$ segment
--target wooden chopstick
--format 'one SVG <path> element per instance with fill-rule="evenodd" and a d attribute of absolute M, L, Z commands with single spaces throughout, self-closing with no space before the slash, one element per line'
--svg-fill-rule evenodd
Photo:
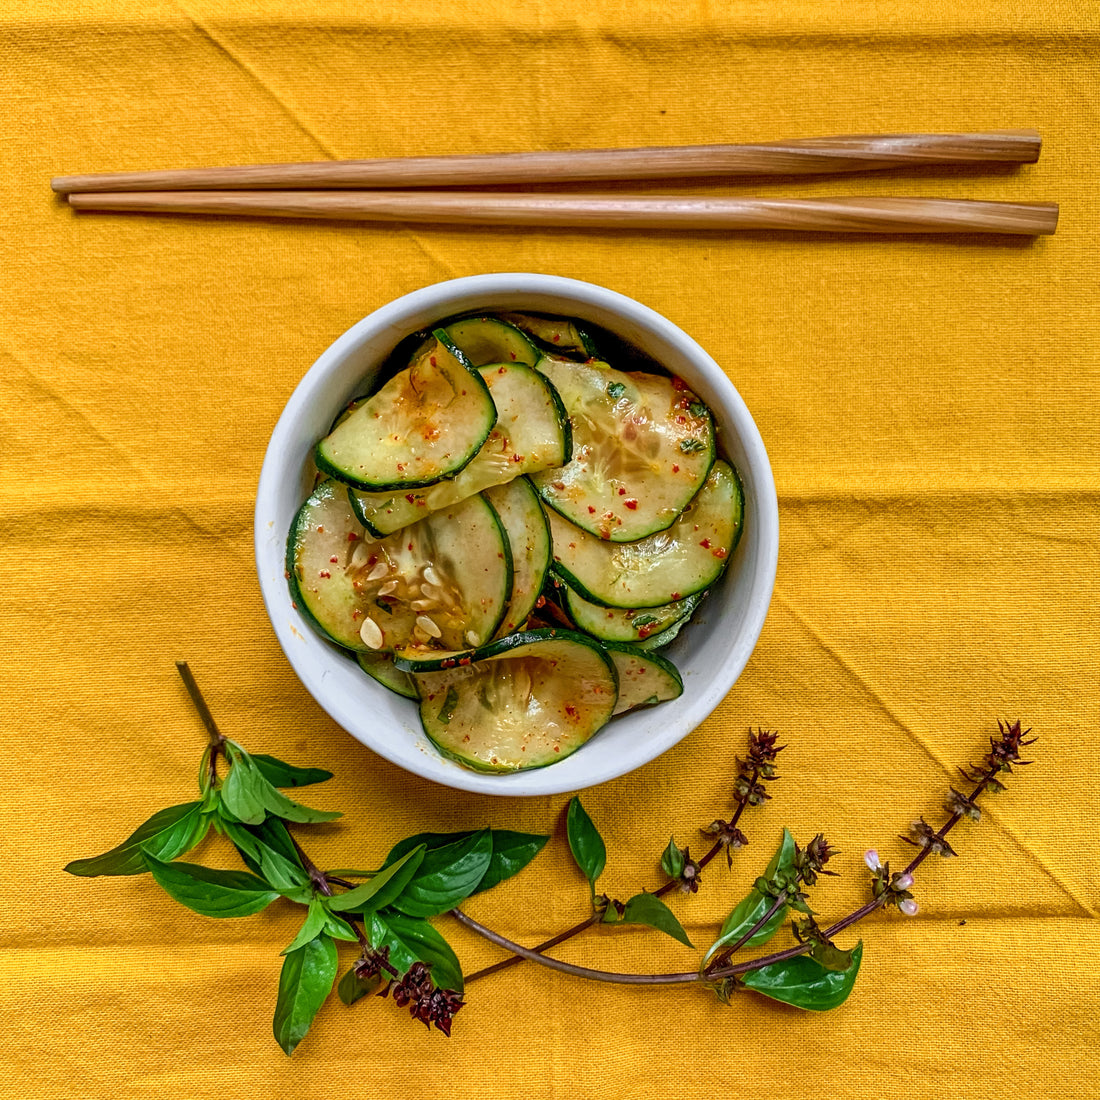
<path fill-rule="evenodd" d="M 1058 217 L 1057 204 L 904 197 L 726 198 L 639 196 L 616 194 L 558 195 L 489 192 L 365 191 L 179 191 L 72 193 L 67 200 L 77 210 L 176 213 L 474 225 L 567 227 L 576 229 L 781 230 L 863 233 L 991 233 L 1035 235 L 1054 234 Z"/>
<path fill-rule="evenodd" d="M 62 194 L 111 191 L 440 187 L 549 182 L 678 178 L 742 175 L 836 173 L 927 165 L 1035 162 L 1040 155 L 1041 137 L 1034 129 L 973 133 L 858 135 L 791 140 L 787 142 L 414 157 L 61 176 L 50 181 L 54 191 Z"/>

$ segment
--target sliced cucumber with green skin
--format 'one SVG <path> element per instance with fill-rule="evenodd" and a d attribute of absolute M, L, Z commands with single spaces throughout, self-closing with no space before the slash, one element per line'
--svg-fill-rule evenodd
<path fill-rule="evenodd" d="M 617 671 L 619 691 L 614 716 L 639 707 L 653 705 L 679 697 L 683 692 L 683 681 L 678 671 L 671 661 L 657 653 L 643 651 L 634 646 L 605 642 L 604 647 L 612 659 Z"/>
<path fill-rule="evenodd" d="M 450 341 L 474 366 L 503 363 L 516 363 L 534 366 L 540 357 L 540 353 L 520 330 L 514 326 L 496 317 L 480 316 L 466 318 L 447 324 L 443 330 Z"/>
<path fill-rule="evenodd" d="M 496 511 L 510 543 L 513 568 L 512 592 L 504 619 L 497 631 L 497 638 L 512 633 L 523 626 L 534 609 L 544 586 L 550 565 L 551 549 L 549 528 L 536 492 L 526 478 L 520 477 L 506 484 L 485 490 L 485 495 Z"/>
<path fill-rule="evenodd" d="M 623 609 L 599 606 L 586 600 L 567 585 L 562 585 L 561 591 L 567 612 L 578 628 L 606 642 L 639 643 L 662 633 L 675 623 L 690 615 L 701 598 L 699 593 L 660 607 Z"/>
<path fill-rule="evenodd" d="M 544 501 L 577 526 L 607 541 L 632 542 L 669 527 L 703 485 L 715 457 L 715 434 L 711 411 L 677 380 L 664 375 L 620 372 L 597 361 L 581 364 L 545 356 L 536 367 L 549 378 L 561 396 L 573 426 L 574 444 L 572 460 L 562 468 L 535 474 L 533 480 Z"/>
<path fill-rule="evenodd" d="M 553 570 L 588 601 L 599 605 L 627 609 L 663 606 L 709 587 L 721 576 L 739 539 L 743 521 L 743 495 L 738 477 L 726 461 L 715 461 L 706 482 L 670 528 L 631 543 L 606 542 L 568 522 L 553 509 L 547 509 L 553 544 Z"/>
<path fill-rule="evenodd" d="M 571 454 L 571 437 L 568 417 L 554 388 L 544 376 L 523 364 L 498 363 L 478 368 L 499 414 L 495 425 L 475 457 L 453 478 L 420 490 L 367 493 L 356 489 L 349 489 L 353 509 L 366 528 L 378 537 L 394 532 L 436 510 L 466 498 L 489 487 L 503 484 L 521 475 L 561 465 Z"/>
<path fill-rule="evenodd" d="M 492 506 L 480 495 L 435 513 L 380 542 L 370 539 L 352 511 L 344 487 L 330 479 L 321 483 L 298 512 L 288 536 L 287 569 L 293 600 L 327 637 L 350 649 L 386 652 L 411 645 L 451 650 L 484 644 L 493 636 L 505 612 L 512 585 L 511 553 L 507 537 Z"/>
<path fill-rule="evenodd" d="M 438 331 L 416 360 L 342 420 L 315 448 L 315 460 L 319 470 L 357 488 L 375 491 L 420 488 L 457 475 L 475 457 L 497 421 L 497 410 L 483 377 L 450 346 L 444 332 Z"/>
<path fill-rule="evenodd" d="M 570 631 L 541 630 L 514 634 L 464 656 L 450 668 L 414 673 L 421 699 L 420 714 L 424 731 L 441 753 L 476 771 L 510 772 L 547 766 L 573 753 L 607 723 L 614 710 L 618 696 L 615 663 L 593 638 Z M 398 657 L 394 663 L 400 668 L 417 667 Z"/>
<path fill-rule="evenodd" d="M 364 672 L 377 682 L 399 695 L 414 700 L 419 698 L 415 681 L 410 674 L 396 668 L 393 663 L 392 655 L 374 652 L 358 652 L 357 661 Z"/>
<path fill-rule="evenodd" d="M 594 342 L 588 334 L 567 318 L 542 316 L 518 313 L 506 313 L 501 315 L 503 319 L 543 344 L 554 349 L 558 353 L 586 359 L 597 357 L 598 353 Z"/>
<path fill-rule="evenodd" d="M 690 609 L 686 614 L 659 633 L 651 635 L 635 644 L 638 649 L 649 651 L 662 649 L 668 646 L 676 639 L 683 628 L 691 623 L 698 606 L 706 596 L 708 589 L 689 597 L 684 602 L 690 605 Z"/>

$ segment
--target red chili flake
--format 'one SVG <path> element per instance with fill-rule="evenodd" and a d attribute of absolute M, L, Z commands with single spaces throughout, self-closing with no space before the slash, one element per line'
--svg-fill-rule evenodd
<path fill-rule="evenodd" d="M 621 496 L 625 496 L 626 494 L 626 489 L 622 487 L 621 486 L 618 490 L 618 494 Z"/>
<path fill-rule="evenodd" d="M 441 667 L 445 669 L 449 669 L 455 667 L 456 663 L 457 663 L 455 659 L 451 658 L 446 658 L 441 663 Z"/>
<path fill-rule="evenodd" d="M 680 391 L 687 389 L 687 385 L 679 376 L 673 376 L 672 383 L 674 389 Z"/>
<path fill-rule="evenodd" d="M 576 719 L 578 717 L 578 713 L 576 707 L 571 704 L 566 704 L 565 709 L 566 713 L 572 718 Z"/>
<path fill-rule="evenodd" d="M 544 595 L 540 595 L 537 600 L 535 606 L 540 609 L 544 607 L 546 603 L 546 599 Z"/>
<path fill-rule="evenodd" d="M 523 456 L 517 454 L 513 454 L 511 460 L 517 463 L 522 461 Z"/>
<path fill-rule="evenodd" d="M 515 361 L 517 357 L 515 352 L 510 352 L 510 356 L 513 361 Z"/>
<path fill-rule="evenodd" d="M 655 624 L 644 626 L 638 629 L 638 634 L 640 639 L 645 639 L 652 633 L 655 628 Z"/>
<path fill-rule="evenodd" d="M 678 464 L 673 464 L 672 468 L 672 472 L 674 473 L 678 473 L 680 468 Z"/>
<path fill-rule="evenodd" d="M 551 484 L 553 488 L 560 491 L 565 489 L 565 485 L 562 481 L 558 481 Z"/>
<path fill-rule="evenodd" d="M 498 370 L 498 374 L 504 374 L 506 371 L 506 367 L 502 365 Z"/>
<path fill-rule="evenodd" d="M 404 471 L 405 467 L 405 463 L 398 463 L 396 467 L 398 471 Z"/>
<path fill-rule="evenodd" d="M 330 563 L 338 563 L 338 559 L 339 560 L 337 556 L 333 556 L 331 557 L 330 558 Z"/>
<path fill-rule="evenodd" d="M 409 543 L 407 546 L 408 551 L 412 552 L 413 548 L 413 544 Z"/>
<path fill-rule="evenodd" d="M 414 503 L 414 497 L 411 493 L 405 495 L 405 499 L 410 503 Z"/>
<path fill-rule="evenodd" d="M 331 577 L 330 571 L 326 570 L 319 571 L 319 577 L 327 579 Z"/>
<path fill-rule="evenodd" d="M 298 606 L 296 602 L 292 601 L 292 609 L 297 610 L 298 610 Z"/>
<path fill-rule="evenodd" d="M 318 525 L 317 529 L 318 533 L 323 533 L 324 529 L 323 525 Z"/>
<path fill-rule="evenodd" d="M 677 423 L 686 423 L 686 417 L 682 416 L 678 416 L 676 419 Z"/>
<path fill-rule="evenodd" d="M 471 663 L 471 659 L 468 657 L 463 657 L 458 660 L 458 664 L 461 666 L 469 665 Z"/>
<path fill-rule="evenodd" d="M 437 366 L 437 360 L 435 356 L 431 356 L 429 361 L 432 366 Z"/>
<path fill-rule="evenodd" d="M 724 559 L 727 555 L 727 550 L 723 548 L 719 547 L 713 551 L 714 556 L 719 559 Z"/>
<path fill-rule="evenodd" d="M 590 514 L 594 514 L 596 510 L 593 506 L 589 505 L 588 510 Z"/>
<path fill-rule="evenodd" d="M 284 579 L 285 579 L 289 580 L 290 576 L 290 574 L 289 570 L 284 570 Z"/>
<path fill-rule="evenodd" d="M 671 601 L 677 601 L 682 598 L 680 593 L 675 592 L 671 594 Z"/>
<path fill-rule="evenodd" d="M 699 545 L 706 549 L 710 549 L 710 542 L 709 538 L 705 538 L 700 541 Z"/>
<path fill-rule="evenodd" d="M 560 753 L 560 746 L 558 745 L 554 745 L 552 750 L 556 753 Z"/>
<path fill-rule="evenodd" d="M 348 541 L 351 542 L 357 541 L 360 537 L 357 533 L 353 531 L 348 533 Z"/>
<path fill-rule="evenodd" d="M 555 343 L 559 343 L 561 338 L 559 333 L 554 333 L 551 340 Z"/>
<path fill-rule="evenodd" d="M 638 501 L 635 499 L 629 499 L 624 502 L 626 508 L 633 510 L 636 510 L 638 506 Z"/>

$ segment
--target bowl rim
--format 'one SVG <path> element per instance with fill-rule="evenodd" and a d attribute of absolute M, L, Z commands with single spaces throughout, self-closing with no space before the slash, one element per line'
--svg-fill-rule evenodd
<path fill-rule="evenodd" d="M 715 710 L 739 678 L 759 638 L 774 590 L 778 559 L 779 523 L 777 496 L 771 466 L 760 433 L 746 405 L 726 373 L 696 341 L 666 317 L 630 297 L 596 284 L 561 276 L 526 272 L 503 272 L 452 278 L 414 290 L 390 301 L 359 320 L 323 350 L 298 383 L 281 412 L 266 449 L 257 486 L 254 520 L 254 549 L 261 594 L 270 621 L 287 661 L 315 701 L 350 735 L 378 755 L 416 775 L 458 790 L 502 796 L 536 796 L 581 790 L 620 777 L 656 759 L 690 733 Z M 485 303 L 519 296 L 561 300 L 561 306 L 526 306 L 533 310 L 583 317 L 585 312 L 614 316 L 616 324 L 596 321 L 620 335 L 644 334 L 689 359 L 707 381 L 711 393 L 703 394 L 734 426 L 747 468 L 739 470 L 751 489 L 752 505 L 743 539 L 752 538 L 752 569 L 740 624 L 719 671 L 686 703 L 681 695 L 676 711 L 637 747 L 629 745 L 611 758 L 591 758 L 583 776 L 577 774 L 584 748 L 548 768 L 499 775 L 480 773 L 458 766 L 433 750 L 424 751 L 424 736 L 406 727 L 420 743 L 417 752 L 398 751 L 392 738 L 374 736 L 347 704 L 325 688 L 326 670 L 303 656 L 301 625 L 335 658 L 339 651 L 312 632 L 291 609 L 281 553 L 273 571 L 273 549 L 287 534 L 272 531 L 288 476 L 300 482 L 302 474 L 290 468 L 301 415 L 326 392 L 354 352 L 373 338 L 392 337 L 391 345 L 429 320 L 464 311 L 454 303 L 471 298 L 470 310 L 499 308 Z"/>

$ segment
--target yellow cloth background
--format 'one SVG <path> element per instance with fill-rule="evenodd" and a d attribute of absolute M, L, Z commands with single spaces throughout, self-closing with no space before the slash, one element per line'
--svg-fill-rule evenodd
<path fill-rule="evenodd" d="M 1096 1096 L 1100 882 L 1097 782 L 1100 406 L 1096 133 L 1100 20 L 1093 5 L 1057 0 L 955 5 L 942 0 L 512 3 L 83 0 L 79 3 L 0 1 L 0 331 L 3 701 L 0 1097 L 640 1096 L 909 1097 Z M 225 923 L 192 916 L 143 878 L 74 880 L 59 868 L 114 844 L 156 808 L 190 799 L 204 735 L 173 668 L 187 658 L 225 732 L 252 748 L 336 771 L 307 801 L 347 813 L 307 841 L 319 861 L 368 865 L 407 832 L 484 825 L 553 832 L 556 840 L 525 874 L 468 905 L 472 915 L 530 944 L 582 917 L 587 899 L 563 844 L 562 798 L 504 801 L 433 787 L 382 762 L 333 725 L 294 678 L 265 618 L 251 561 L 251 502 L 267 435 L 303 370 L 345 328 L 392 297 L 446 277 L 502 270 L 542 271 L 587 279 L 633 296 L 672 318 L 721 361 L 753 412 L 771 456 L 780 499 L 782 543 L 776 593 L 756 654 L 720 710 L 662 760 L 584 795 L 610 847 L 603 887 L 620 897 L 659 880 L 654 865 L 670 834 L 702 851 L 697 828 L 728 814 L 733 761 L 751 724 L 780 729 L 789 743 L 774 801 L 744 818 L 751 848 L 707 870 L 699 896 L 672 903 L 699 944 L 755 877 L 787 823 L 803 841 L 820 829 L 844 853 L 814 898 L 827 917 L 863 900 L 863 848 L 904 860 L 898 834 L 920 813 L 934 820 L 955 764 L 978 759 L 998 718 L 1020 717 L 1040 735 L 1033 764 L 956 841 L 961 858 L 921 869 L 918 918 L 881 914 L 863 924 L 864 967 L 850 1001 L 822 1018 L 746 996 L 723 1008 L 704 993 L 595 986 L 527 965 L 472 986 L 450 1042 L 381 1001 L 327 1005 L 292 1060 L 280 1053 L 269 1032 L 282 949 L 296 929 L 289 906 Z M 49 177 L 69 172 L 341 157 L 748 140 L 835 133 L 991 129 L 1034 125 L 1046 138 L 1040 163 L 1017 171 L 939 171 L 700 187 L 711 193 L 927 194 L 1062 202 L 1059 234 L 1043 240 L 541 232 L 74 215 L 50 195 Z M 688 969 L 697 956 L 655 932 L 615 929 L 573 941 L 562 957 L 632 970 Z M 497 959 L 497 951 L 440 918 L 468 971 Z M 227 859 L 208 841 L 196 858 Z"/>

